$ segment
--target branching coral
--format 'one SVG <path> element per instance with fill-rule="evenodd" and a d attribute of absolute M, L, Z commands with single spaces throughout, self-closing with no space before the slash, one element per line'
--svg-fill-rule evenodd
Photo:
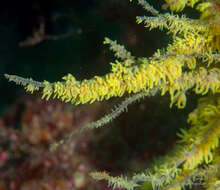
<path fill-rule="evenodd" d="M 109 45 L 118 60 L 111 64 L 111 72 L 103 76 L 96 76 L 88 80 L 78 81 L 70 74 L 64 76 L 62 82 L 51 83 L 47 81 L 41 82 L 37 82 L 30 79 L 26 79 L 12 75 L 5 75 L 8 79 L 24 86 L 28 92 L 31 92 L 42 89 L 43 98 L 57 98 L 62 101 L 77 104 L 93 103 L 95 101 L 107 100 L 112 97 L 121 97 L 126 93 L 134 95 L 128 99 L 108 115 L 84 128 L 89 129 L 99 127 L 115 118 L 131 103 L 145 96 L 152 96 L 159 92 L 163 95 L 169 93 L 171 101 L 170 106 L 176 104 L 178 108 L 184 108 L 187 101 L 186 92 L 190 90 L 197 94 L 203 95 L 212 94 L 210 97 L 200 101 L 198 108 L 189 115 L 189 122 L 193 125 L 188 131 L 182 129 L 180 134 L 181 140 L 174 151 L 174 154 L 168 155 L 163 162 L 156 164 L 154 168 L 148 170 L 144 173 L 134 175 L 130 180 L 125 177 L 112 177 L 105 173 L 93 173 L 92 176 L 96 179 L 104 179 L 109 181 L 109 185 L 113 185 L 113 187 L 132 189 L 140 185 L 140 182 L 151 183 L 151 186 L 142 186 L 146 189 L 156 188 L 167 189 L 180 189 L 185 186 L 191 186 L 196 183 L 202 184 L 209 189 L 214 189 L 219 182 L 219 177 L 216 171 L 219 171 L 219 154 L 216 150 L 219 144 L 220 128 L 220 102 L 219 98 L 220 86 L 220 71 L 219 67 L 220 55 L 220 5 L 219 1 L 213 0 L 201 1 L 203 0 L 166 0 L 167 4 L 163 7 L 170 7 L 171 11 L 181 11 L 187 6 L 196 7 L 201 13 L 200 19 L 193 19 L 168 13 L 162 14 L 151 6 L 144 0 L 137 1 L 145 10 L 150 12 L 153 16 L 151 17 L 147 16 L 137 17 L 137 23 L 144 23 L 145 27 L 150 29 L 157 28 L 168 31 L 172 36 L 172 43 L 168 44 L 166 48 L 155 52 L 151 58 L 138 58 L 134 56 L 123 47 L 110 39 L 106 38 L 104 43 Z M 213 176 L 213 180 L 204 178 L 207 173 Z M 64 140 L 54 146 L 62 144 Z M 209 166 L 201 168 L 204 164 Z M 71 134 L 68 139 L 75 134 Z M 204 180 L 204 184 L 200 182 Z"/>

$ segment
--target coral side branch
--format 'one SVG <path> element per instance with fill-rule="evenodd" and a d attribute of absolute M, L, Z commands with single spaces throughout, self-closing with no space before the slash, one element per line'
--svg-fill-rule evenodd
<path fill-rule="evenodd" d="M 109 44 L 110 46 L 110 50 L 111 50 L 115 53 L 115 57 L 120 58 L 122 60 L 127 60 L 128 63 L 127 64 L 128 66 L 132 63 L 135 61 L 134 55 L 133 57 L 130 52 L 125 49 L 125 47 L 119 44 L 117 44 L 117 41 L 114 41 L 106 37 L 105 38 L 105 39 L 103 43 L 104 44 Z M 130 64 L 129 63 L 130 61 Z"/>
<path fill-rule="evenodd" d="M 120 176 L 116 177 L 113 177 L 108 174 L 105 172 L 93 172 L 89 174 L 95 179 L 98 180 L 102 180 L 104 179 L 108 181 L 108 186 L 112 187 L 113 189 L 120 188 L 126 188 L 128 190 L 133 190 L 134 188 L 140 186 L 131 180 L 128 180 L 127 177 Z"/>
<path fill-rule="evenodd" d="M 141 16 L 136 17 L 137 21 L 137 23 L 144 23 L 145 25 L 145 27 L 149 27 L 150 29 L 159 28 L 162 30 L 163 30 L 163 28 L 170 30 L 169 31 L 175 35 L 175 34 L 179 33 L 183 33 L 185 34 L 190 31 L 193 32 L 205 32 L 207 29 L 205 22 L 202 22 L 194 19 L 186 18 L 184 15 L 180 16 L 176 15 L 172 15 L 168 13 L 155 17 Z"/>
<path fill-rule="evenodd" d="M 112 121 L 113 120 L 126 110 L 127 110 L 128 105 L 129 105 L 147 96 L 154 96 L 158 90 L 158 89 L 154 88 L 151 92 L 147 93 L 148 92 L 142 92 L 135 94 L 130 97 L 127 98 L 120 104 L 113 109 L 112 110 L 109 114 L 107 114 L 98 120 L 93 122 L 89 123 L 83 127 L 78 130 L 72 132 L 63 139 L 58 142 L 52 143 L 50 147 L 50 151 L 55 151 L 59 146 L 63 144 L 69 140 L 74 136 L 80 133 L 85 131 L 90 130 L 101 127 L 106 124 Z"/>
<path fill-rule="evenodd" d="M 24 86 L 26 90 L 32 93 L 34 92 L 32 91 L 36 91 L 40 89 L 38 88 L 43 88 L 45 86 L 43 82 L 34 81 L 32 78 L 28 79 L 24 78 L 19 76 L 13 75 L 4 74 L 5 77 L 10 81 L 12 81 L 19 85 L 20 85 Z"/>
<path fill-rule="evenodd" d="M 12 75 L 4 74 L 5 77 L 10 81 L 12 81 L 19 85 L 26 86 L 29 84 L 31 84 L 36 87 L 38 88 L 43 87 L 44 87 L 44 86 L 43 82 L 34 81 L 32 78 L 29 79 L 14 75 Z"/>
<path fill-rule="evenodd" d="M 102 77 L 96 76 L 90 80 L 76 81 L 74 77 L 70 74 L 64 77 L 65 82 L 59 82 L 51 83 L 44 81 L 43 83 L 12 75 L 5 75 L 9 80 L 25 86 L 26 90 L 32 92 L 35 90 L 39 90 L 39 87 L 43 87 L 43 98 L 49 99 L 53 94 L 53 98 L 57 98 L 63 101 L 77 104 L 81 103 L 84 104 L 88 102 L 100 101 L 104 99 L 108 99 L 112 97 L 121 96 L 125 93 L 137 93 L 142 91 L 149 92 L 155 87 L 161 91 L 161 95 L 163 95 L 167 92 L 169 92 L 171 99 L 171 107 L 175 102 L 179 108 L 184 108 L 186 101 L 185 92 L 193 88 L 197 94 L 205 95 L 210 91 L 217 94 L 220 90 L 220 69 L 214 68 L 207 71 L 203 66 L 197 71 L 193 71 L 182 73 L 182 67 L 186 58 L 184 57 L 170 57 L 165 60 L 160 60 L 164 64 L 159 64 L 153 60 L 150 60 L 148 65 L 144 64 L 137 66 L 126 68 L 120 63 L 112 64 L 112 72 Z"/>
<path fill-rule="evenodd" d="M 149 11 L 152 15 L 157 16 L 159 15 L 159 11 L 157 10 L 147 2 L 144 0 L 138 0 L 138 4 L 140 4 L 145 10 Z"/>

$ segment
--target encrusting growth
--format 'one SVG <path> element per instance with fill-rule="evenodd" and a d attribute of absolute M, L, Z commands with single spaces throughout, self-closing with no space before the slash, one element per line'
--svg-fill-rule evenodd
<path fill-rule="evenodd" d="M 126 94 L 133 94 L 109 114 L 97 121 L 87 125 L 81 131 L 99 127 L 109 122 L 119 115 L 128 105 L 145 96 L 153 96 L 157 93 L 164 95 L 169 92 L 171 102 L 170 107 L 174 104 L 179 108 L 184 108 L 187 101 L 186 92 L 190 90 L 197 94 L 204 95 L 210 94 L 211 96 L 201 100 L 197 109 L 189 115 L 188 121 L 192 126 L 189 130 L 181 129 L 180 140 L 172 154 L 169 155 L 159 164 L 143 173 L 134 175 L 131 179 L 124 177 L 111 177 L 107 173 L 95 172 L 90 175 L 97 180 L 103 179 L 108 180 L 110 186 L 114 188 L 125 188 L 131 190 L 143 183 L 143 189 L 161 189 L 178 190 L 185 186 L 191 187 L 197 181 L 205 183 L 199 183 L 209 190 L 215 189 L 219 182 L 219 177 L 218 173 L 220 164 L 220 154 L 218 150 L 220 133 L 220 71 L 219 67 L 220 57 L 220 2 L 216 0 L 167 0 L 163 8 L 170 8 L 171 11 L 182 11 L 185 6 L 197 7 L 195 8 L 202 13 L 200 19 L 190 19 L 183 15 L 179 16 L 172 13 L 168 13 L 162 14 L 151 6 L 144 0 L 138 0 L 138 2 L 146 11 L 150 12 L 153 16 L 142 16 L 137 17 L 137 23 L 143 23 L 145 27 L 151 29 L 158 28 L 161 30 L 167 30 L 172 36 L 172 43 L 168 44 L 166 48 L 155 52 L 150 58 L 138 58 L 133 55 L 115 41 L 105 38 L 104 44 L 108 44 L 118 60 L 111 64 L 111 71 L 104 76 L 96 76 L 88 80 L 77 81 L 70 73 L 63 77 L 63 81 L 51 83 L 47 81 L 42 82 L 38 82 L 31 79 L 27 79 L 13 75 L 4 75 L 8 79 L 24 86 L 27 91 L 32 93 L 37 90 L 42 90 L 42 99 L 57 98 L 65 102 L 70 102 L 76 105 L 79 104 L 92 103 L 95 101 L 107 100 L 112 97 L 120 97 Z M 52 150 L 76 134 L 74 132 L 60 142 L 54 144 Z M 205 175 L 211 175 L 212 178 L 207 179 Z M 207 166 L 201 169 L 202 164 Z M 148 183 L 152 185 L 145 185 Z"/>

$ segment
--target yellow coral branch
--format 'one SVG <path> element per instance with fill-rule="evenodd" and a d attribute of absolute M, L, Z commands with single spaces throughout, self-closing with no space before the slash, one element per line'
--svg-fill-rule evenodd
<path fill-rule="evenodd" d="M 191 154 L 188 155 L 184 164 L 184 168 L 187 169 L 192 169 L 196 167 L 200 164 L 204 162 L 209 163 L 213 160 L 213 156 L 212 151 L 216 148 L 217 148 L 219 144 L 220 130 L 220 98 L 217 98 L 217 100 L 209 101 L 205 103 L 204 102 L 200 103 L 199 107 L 193 112 L 189 115 L 189 117 L 188 121 L 192 123 L 192 128 L 187 132 L 183 130 L 181 135 L 182 141 L 183 142 L 187 143 L 192 149 Z"/>

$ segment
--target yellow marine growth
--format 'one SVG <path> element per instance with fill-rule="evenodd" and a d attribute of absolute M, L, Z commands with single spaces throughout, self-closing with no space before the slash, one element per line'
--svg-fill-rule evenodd
<path fill-rule="evenodd" d="M 165 30 L 172 35 L 172 42 L 163 49 L 157 51 L 149 58 L 135 57 L 122 46 L 115 41 L 105 38 L 104 44 L 110 45 L 110 49 L 115 53 L 116 61 L 112 63 L 110 72 L 104 76 L 95 76 L 90 79 L 80 81 L 70 74 L 64 76 L 62 81 L 51 83 L 47 81 L 41 82 L 34 81 L 33 79 L 27 79 L 13 75 L 5 75 L 8 79 L 24 86 L 27 91 L 32 93 L 37 90 L 42 90 L 42 97 L 47 100 L 51 98 L 57 98 L 65 102 L 70 102 L 75 105 L 79 104 L 92 103 L 95 101 L 107 100 L 112 97 L 120 97 L 126 94 L 133 94 L 117 107 L 113 111 L 102 118 L 83 127 L 81 131 L 99 127 L 111 121 L 127 108 L 128 105 L 137 100 L 146 96 L 153 96 L 157 93 L 170 95 L 170 107 L 174 104 L 179 108 L 184 108 L 187 102 L 187 96 L 186 92 L 190 91 L 196 94 L 204 96 L 209 95 L 199 101 L 198 107 L 189 115 L 188 122 L 191 127 L 188 129 L 182 129 L 178 135 L 180 139 L 172 153 L 166 157 L 152 168 L 148 168 L 145 172 L 133 175 L 131 178 L 123 177 L 113 177 L 104 172 L 97 172 L 91 173 L 92 177 L 98 180 L 106 179 L 111 187 L 116 188 L 125 188 L 130 190 L 139 187 L 144 190 L 156 189 L 179 190 L 186 186 L 191 187 L 197 183 L 208 190 L 219 188 L 220 180 L 219 172 L 220 168 L 220 151 L 218 150 L 220 133 L 220 59 L 220 1 L 216 0 L 165 0 L 164 8 L 170 8 L 172 13 L 161 13 L 144 0 L 138 0 L 138 2 L 144 9 L 152 14 L 152 16 L 137 16 L 137 23 L 141 23 L 150 30 L 157 28 L 161 30 Z M 189 18 L 184 15 L 180 16 L 172 12 L 181 11 L 187 6 L 195 8 L 201 13 L 200 18 L 196 19 Z M 76 133 L 72 133 L 66 138 L 52 146 L 52 151 L 60 145 L 72 137 Z M 207 176 L 212 176 L 212 178 L 207 178 Z"/>
<path fill-rule="evenodd" d="M 204 95 L 210 90 L 214 93 L 219 92 L 219 81 L 216 77 L 219 73 L 219 68 L 211 68 L 207 71 L 206 67 L 219 61 L 220 55 L 213 53 L 220 48 L 218 43 L 219 35 L 219 23 L 216 23 L 219 16 L 219 12 L 216 13 L 215 17 L 208 20 L 198 20 L 186 18 L 185 16 L 180 17 L 168 13 L 164 14 L 160 14 L 145 1 L 138 1 L 144 8 L 157 16 L 151 17 L 137 17 L 137 23 L 143 23 L 151 29 L 157 27 L 168 30 L 168 32 L 173 34 L 173 43 L 169 44 L 166 49 L 162 51 L 158 50 L 150 59 L 138 59 L 139 64 L 133 65 L 135 61 L 135 57 L 125 50 L 123 46 L 118 45 L 114 42 L 106 38 L 105 43 L 111 45 L 111 49 L 116 52 L 116 55 L 121 61 L 116 60 L 115 63 L 111 63 L 112 68 L 110 73 L 103 76 L 97 76 L 88 80 L 78 81 L 70 74 L 64 76 L 62 82 L 49 83 L 48 81 L 43 81 L 43 98 L 49 99 L 51 97 L 61 99 L 61 101 L 70 102 L 74 104 L 79 104 L 92 103 L 95 101 L 100 101 L 114 97 L 121 96 L 126 93 L 136 93 L 142 91 L 147 92 L 156 87 L 163 95 L 168 91 L 171 97 L 171 104 L 176 103 L 179 108 L 183 108 L 186 102 L 185 92 L 193 87 L 196 93 Z M 170 5 L 172 10 L 174 6 L 179 7 L 187 4 L 194 5 L 195 1 L 189 1 L 166 1 Z M 32 92 L 39 89 L 32 83 L 25 83 L 26 90 Z M 206 6 L 201 2 L 197 7 L 204 14 L 211 6 Z M 13 79 L 8 74 L 8 79 Z M 178 8 L 174 10 L 183 10 Z M 209 1 L 209 4 L 214 5 Z M 183 69 L 187 71 L 182 72 Z"/>

